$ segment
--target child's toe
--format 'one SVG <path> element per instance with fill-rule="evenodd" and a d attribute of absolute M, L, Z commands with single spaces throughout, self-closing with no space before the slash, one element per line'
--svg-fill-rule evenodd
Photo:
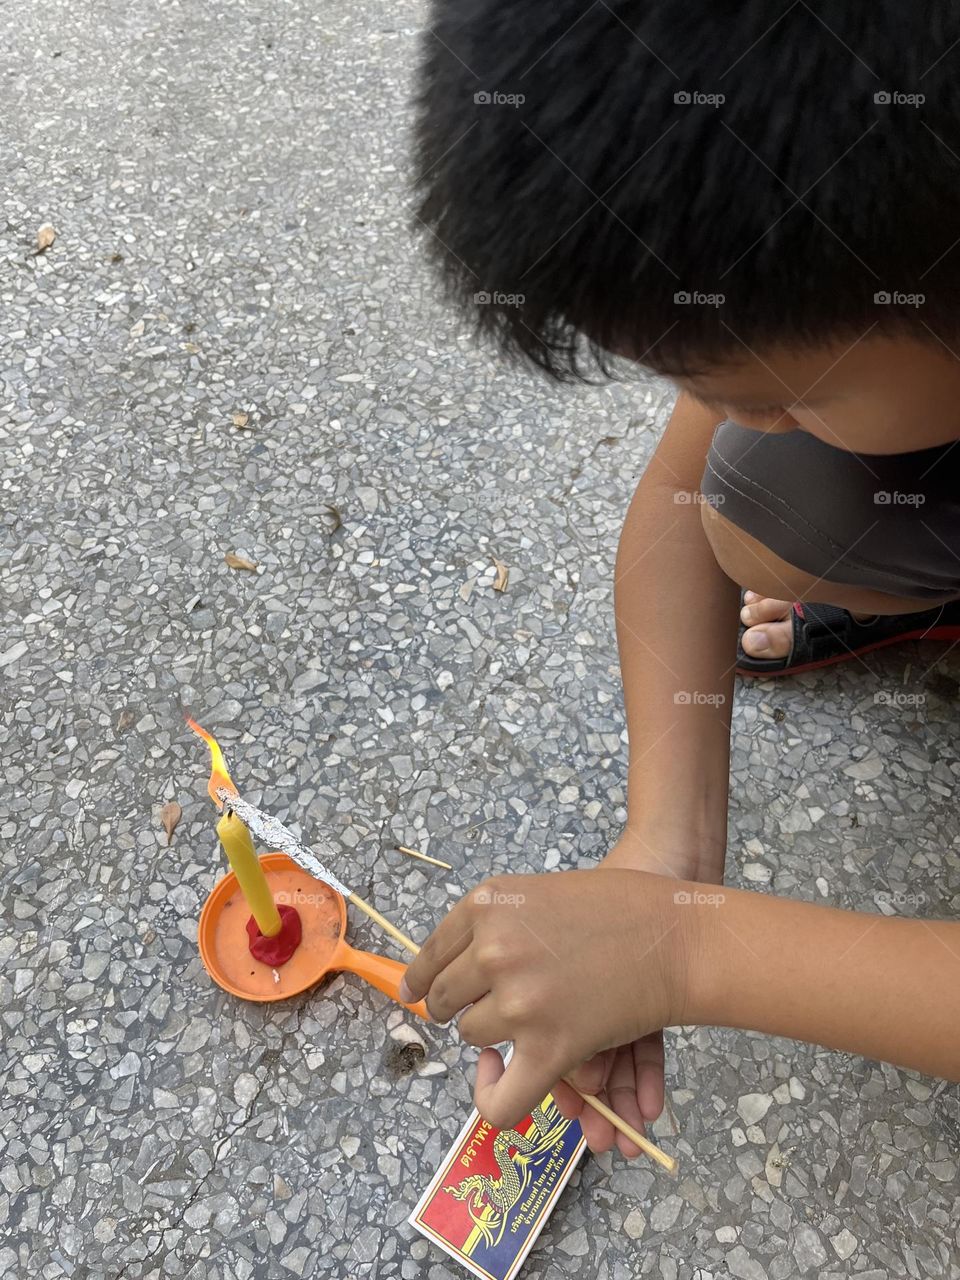
<path fill-rule="evenodd" d="M 741 642 L 744 651 L 751 657 L 769 659 L 789 656 L 792 640 L 792 624 L 788 621 L 778 621 L 750 627 L 743 634 Z"/>

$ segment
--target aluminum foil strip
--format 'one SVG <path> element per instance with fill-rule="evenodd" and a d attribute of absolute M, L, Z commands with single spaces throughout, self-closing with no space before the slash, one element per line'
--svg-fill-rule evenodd
<path fill-rule="evenodd" d="M 346 898 L 351 896 L 352 891 L 278 819 L 264 812 L 225 787 L 217 788 L 217 793 L 222 802 L 231 808 L 247 827 L 253 837 L 268 850 L 282 852 L 311 876 L 326 883 Z"/>

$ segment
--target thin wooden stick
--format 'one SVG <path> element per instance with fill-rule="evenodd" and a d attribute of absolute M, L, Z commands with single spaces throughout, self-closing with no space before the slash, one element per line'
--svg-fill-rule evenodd
<path fill-rule="evenodd" d="M 677 1160 L 664 1151 L 625 1121 L 596 1096 L 583 1093 L 569 1082 L 565 1081 L 594 1110 L 604 1117 L 621 1133 L 657 1162 L 672 1176 L 676 1177 L 678 1166 Z"/>
<path fill-rule="evenodd" d="M 413 849 L 403 846 L 394 846 L 399 852 L 449 870 L 453 869 L 451 864 Z"/>
<path fill-rule="evenodd" d="M 566 1081 L 584 1102 L 610 1122 L 613 1126 L 672 1175 L 676 1176 L 678 1165 L 677 1160 L 665 1152 L 618 1115 L 597 1097 L 584 1093 Z M 412 954 L 419 955 L 420 947 L 397 928 L 379 912 L 357 895 L 352 893 L 349 900 Z"/>
<path fill-rule="evenodd" d="M 376 923 L 402 946 L 415 955 L 419 953 L 419 947 L 378 911 L 355 893 L 349 893 L 349 901 Z"/>

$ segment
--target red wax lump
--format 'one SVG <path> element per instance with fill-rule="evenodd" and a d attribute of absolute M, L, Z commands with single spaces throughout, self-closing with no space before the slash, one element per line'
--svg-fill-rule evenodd
<path fill-rule="evenodd" d="M 250 941 L 249 948 L 252 955 L 263 963 L 276 968 L 289 960 L 300 944 L 302 936 L 302 928 L 299 914 L 293 906 L 278 904 L 277 909 L 280 915 L 282 924 L 279 933 L 272 937 L 267 937 L 262 934 L 253 916 L 248 921 L 246 927 Z"/>

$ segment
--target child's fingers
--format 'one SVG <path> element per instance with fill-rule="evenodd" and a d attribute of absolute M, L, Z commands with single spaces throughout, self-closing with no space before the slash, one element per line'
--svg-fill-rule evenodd
<path fill-rule="evenodd" d="M 568 1080 L 576 1088 L 586 1093 L 597 1094 L 603 1090 L 613 1063 L 615 1050 L 604 1050 L 594 1056 L 578 1066 L 574 1071 L 568 1073 Z"/>
<path fill-rule="evenodd" d="M 439 973 L 469 946 L 472 938 L 472 928 L 471 917 L 465 900 L 461 900 L 441 922 L 423 945 L 419 953 L 408 967 L 400 983 L 399 992 L 400 1000 L 404 1003 L 413 1003 L 425 996 Z"/>
<path fill-rule="evenodd" d="M 584 1136 L 591 1151 L 595 1154 L 602 1154 L 614 1147 L 616 1139 L 616 1131 L 612 1123 L 588 1105 L 584 1105 L 584 1109 L 579 1118 Z M 611 1106 L 610 1100 L 604 1091 L 594 1095 L 601 1101 Z"/>
<path fill-rule="evenodd" d="M 478 1047 L 488 1047 L 504 1041 L 504 1025 L 502 1016 L 498 1011 L 493 997 L 488 994 L 476 1000 L 461 1016 L 458 1023 L 458 1030 L 465 1043 Z"/>
<path fill-rule="evenodd" d="M 563 1117 L 568 1120 L 579 1119 L 584 1136 L 591 1151 L 599 1155 L 614 1146 L 615 1132 L 612 1124 L 586 1104 L 580 1094 L 568 1081 L 572 1079 L 572 1075 L 554 1084 L 551 1090 L 558 1109 Z M 607 1101 L 606 1095 L 599 1089 L 584 1090 L 583 1092 L 599 1096 L 603 1101 Z"/>
<path fill-rule="evenodd" d="M 611 1081 L 623 1048 L 617 1048 L 603 1051 L 585 1063 L 573 1074 L 567 1077 L 583 1092 L 597 1096 L 615 1110 L 610 1090 Z M 580 1118 L 583 1131 L 589 1147 L 596 1154 L 601 1154 L 613 1148 L 617 1143 L 617 1133 L 611 1122 L 591 1108 L 587 1106 Z"/>
<path fill-rule="evenodd" d="M 645 1121 L 649 1123 L 657 1119 L 663 1110 L 665 1098 L 664 1075 L 664 1055 L 663 1032 L 656 1032 L 634 1042 L 633 1053 L 638 1103 Z"/>
<path fill-rule="evenodd" d="M 637 1076 L 635 1071 L 633 1045 L 627 1045 L 618 1049 L 606 1090 L 611 1108 L 624 1120 L 642 1133 L 644 1129 L 644 1120 L 637 1096 Z M 641 1154 L 641 1149 L 621 1132 L 616 1133 L 616 1144 L 621 1154 L 627 1158 L 633 1158 Z"/>
<path fill-rule="evenodd" d="M 604 1050 L 586 1061 L 569 1073 L 561 1086 L 565 1092 L 565 1096 L 570 1095 L 577 1101 L 576 1110 L 560 1108 L 566 1118 L 579 1118 L 584 1135 L 590 1150 L 599 1155 L 614 1146 L 615 1130 L 609 1121 L 584 1103 L 577 1092 L 598 1096 L 605 1100 L 604 1087 L 614 1059 L 615 1050 Z"/>
<path fill-rule="evenodd" d="M 467 948 L 447 964 L 434 979 L 427 993 L 426 1002 L 431 1018 L 438 1022 L 446 1022 L 468 1006 L 482 1000 L 490 987 L 476 965 L 473 948 Z"/>
<path fill-rule="evenodd" d="M 478 1061 L 474 1094 L 476 1106 L 482 1117 L 495 1127 L 503 1129 L 513 1127 L 544 1099 L 557 1077 L 557 1064 L 549 1060 L 546 1054 L 528 1053 L 523 1047 L 516 1045 L 511 1059 L 505 1070 L 499 1051 L 485 1047 Z"/>
<path fill-rule="evenodd" d="M 563 1117 L 568 1120 L 573 1120 L 579 1118 L 585 1109 L 586 1105 L 578 1093 L 565 1081 L 559 1081 L 552 1086 L 551 1091 L 558 1109 Z"/>

